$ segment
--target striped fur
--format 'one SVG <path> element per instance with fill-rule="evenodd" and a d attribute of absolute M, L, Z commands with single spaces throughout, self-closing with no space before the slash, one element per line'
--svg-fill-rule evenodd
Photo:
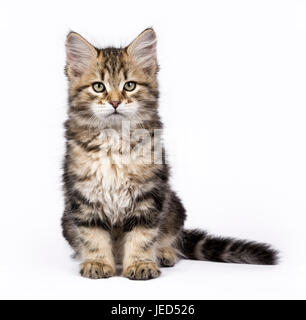
<path fill-rule="evenodd" d="M 126 48 L 115 48 L 97 49 L 79 35 L 73 32 L 68 35 L 66 44 L 67 52 L 66 74 L 69 80 L 69 102 L 68 119 L 65 125 L 67 143 L 63 177 L 65 198 L 65 210 L 62 220 L 64 236 L 70 244 L 81 261 L 80 272 L 82 276 L 93 279 L 107 278 L 115 275 L 117 263 L 123 263 L 123 275 L 133 280 L 147 280 L 160 276 L 160 266 L 173 267 L 180 257 L 193 259 L 240 263 L 275 264 L 277 253 L 265 245 L 227 239 L 212 238 L 199 231 L 184 231 L 185 210 L 180 200 L 172 190 L 169 183 L 169 169 L 165 159 L 165 151 L 162 147 L 158 152 L 158 161 L 151 161 L 156 155 L 152 146 L 162 145 L 161 135 L 156 133 L 156 129 L 162 130 L 162 124 L 158 112 L 159 93 L 157 75 L 159 69 L 156 54 L 156 35 L 152 29 L 147 29 Z M 128 121 L 131 128 L 127 134 L 121 125 Z M 145 129 L 146 136 L 139 139 L 139 129 Z M 120 160 L 130 154 L 132 161 L 126 163 Z M 127 145 L 124 141 L 127 135 L 131 139 Z M 148 153 L 138 153 L 145 146 Z M 125 90 L 127 84 L 132 90 Z"/>
<path fill-rule="evenodd" d="M 232 238 L 214 237 L 209 235 L 205 232 L 200 230 L 183 230 L 179 244 L 179 248 L 183 256 L 189 259 L 198 260 L 219 262 L 228 263 L 248 264 L 267 265 L 273 265 L 277 263 L 277 252 L 268 245 L 266 244 L 242 240 L 237 240 Z"/>

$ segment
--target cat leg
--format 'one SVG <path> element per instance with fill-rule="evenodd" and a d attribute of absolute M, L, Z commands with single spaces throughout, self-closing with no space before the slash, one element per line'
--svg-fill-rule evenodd
<path fill-rule="evenodd" d="M 79 234 L 81 246 L 78 250 L 81 258 L 83 262 L 80 266 L 80 272 L 83 277 L 93 279 L 97 279 L 108 278 L 114 276 L 115 272 L 115 263 L 114 256 L 112 250 L 112 243 L 111 236 L 109 232 L 101 228 L 97 227 L 79 227 Z"/>
<path fill-rule="evenodd" d="M 180 200 L 174 192 L 170 192 L 170 201 L 168 207 L 168 211 L 164 214 L 164 218 L 161 223 L 160 228 L 160 233 L 158 237 L 158 241 L 157 254 L 159 263 L 161 267 L 173 267 L 176 263 L 180 254 L 177 249 L 178 247 L 178 239 L 180 234 L 183 227 L 186 216 L 185 210 Z"/>
<path fill-rule="evenodd" d="M 158 241 L 157 257 L 159 262 L 160 267 L 173 267 L 176 263 L 178 259 L 177 256 L 175 248 L 176 237 L 175 236 L 167 235 L 163 235 Z"/>
<path fill-rule="evenodd" d="M 124 247 L 123 268 L 123 276 L 124 276 L 132 280 L 147 280 L 151 279 L 156 278 L 160 275 L 160 271 L 158 266 L 156 262 L 156 243 L 158 232 L 158 228 L 148 228 L 141 226 L 136 226 L 135 228 L 126 234 L 125 239 Z"/>
<path fill-rule="evenodd" d="M 163 248 L 159 248 L 157 254 L 158 259 L 159 263 L 160 266 L 163 267 L 167 268 L 168 267 L 174 267 L 177 261 L 177 255 L 175 249 L 172 247 L 167 247 Z"/>

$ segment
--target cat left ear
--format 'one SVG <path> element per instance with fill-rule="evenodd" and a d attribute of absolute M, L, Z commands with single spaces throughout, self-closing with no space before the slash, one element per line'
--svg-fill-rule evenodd
<path fill-rule="evenodd" d="M 155 31 L 152 29 L 147 29 L 143 32 L 128 46 L 127 51 L 130 56 L 132 56 L 136 64 L 144 69 L 148 73 L 153 74 L 158 71 L 157 54 L 157 39 Z"/>
<path fill-rule="evenodd" d="M 80 35 L 74 32 L 70 32 L 67 37 L 66 44 L 66 53 L 67 63 L 66 68 L 68 76 L 77 77 L 81 76 L 86 69 L 90 66 L 93 61 L 93 59 L 97 56 L 97 52 L 94 46 L 93 46 L 85 39 Z"/>

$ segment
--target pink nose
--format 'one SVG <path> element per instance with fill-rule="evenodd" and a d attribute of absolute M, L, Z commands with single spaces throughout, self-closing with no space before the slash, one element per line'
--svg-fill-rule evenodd
<path fill-rule="evenodd" d="M 118 107 L 121 103 L 121 101 L 110 101 L 110 103 L 116 110 Z"/>

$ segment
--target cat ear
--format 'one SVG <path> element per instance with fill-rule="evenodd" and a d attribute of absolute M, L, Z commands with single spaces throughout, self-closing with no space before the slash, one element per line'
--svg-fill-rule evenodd
<path fill-rule="evenodd" d="M 70 32 L 67 37 L 66 42 L 66 56 L 67 62 L 66 69 L 68 76 L 72 76 L 77 77 L 81 76 L 84 71 L 90 66 L 93 60 L 97 55 L 97 51 L 94 46 L 93 46 L 86 40 L 78 34 L 74 32 Z"/>
<path fill-rule="evenodd" d="M 128 46 L 127 51 L 129 55 L 133 57 L 136 64 L 143 68 L 146 72 L 151 73 L 155 73 L 158 71 L 157 54 L 157 39 L 155 31 L 152 29 L 147 29 L 143 32 Z"/>

